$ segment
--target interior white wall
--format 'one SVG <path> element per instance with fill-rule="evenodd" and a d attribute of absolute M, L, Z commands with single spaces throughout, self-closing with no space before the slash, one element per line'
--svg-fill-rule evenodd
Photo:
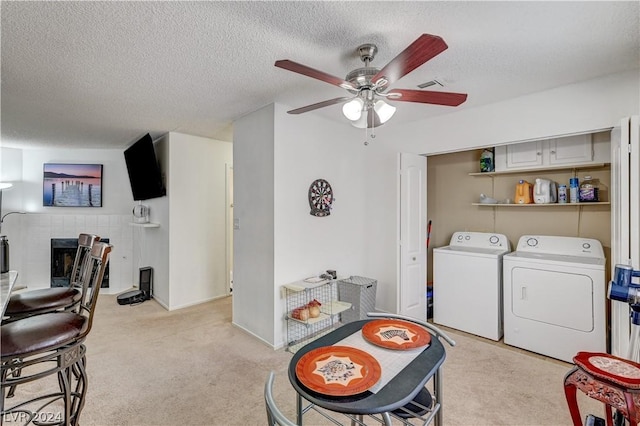
<path fill-rule="evenodd" d="M 433 154 L 451 152 L 529 140 L 610 128 L 616 126 L 622 117 L 638 114 L 640 110 L 640 74 L 638 70 L 607 76 L 528 95 L 480 107 L 463 110 L 421 121 L 396 126 L 391 122 L 380 130 L 381 137 L 391 141 L 401 150 L 407 152 Z M 397 114 L 402 114 L 399 106 Z"/>
<path fill-rule="evenodd" d="M 365 268 L 368 272 L 370 277 L 378 280 L 376 303 L 376 310 L 399 314 L 399 249 L 398 242 L 400 238 L 399 221 L 399 180 L 399 151 L 391 144 L 385 144 L 375 141 L 369 145 L 365 151 L 365 158 L 366 166 L 364 172 L 366 184 L 365 193 L 365 209 L 364 222 L 366 263 Z"/>
<path fill-rule="evenodd" d="M 365 131 L 312 114 L 292 116 L 286 113 L 287 107 L 276 103 L 246 116 L 234 124 L 234 211 L 239 227 L 234 233 L 234 323 L 276 347 L 284 345 L 286 335 L 285 304 L 281 289 L 283 285 L 333 269 L 341 276 L 361 275 L 378 280 L 377 306 L 395 313 L 397 298 L 397 273 L 395 258 L 397 251 L 397 151 L 377 144 L 374 139 L 368 147 L 364 145 Z M 307 196 L 310 183 L 319 178 L 326 179 L 332 186 L 335 198 L 331 216 L 320 218 L 311 216 Z"/>
<path fill-rule="evenodd" d="M 41 150 L 21 150 L 21 161 L 11 166 L 12 173 L 19 181 L 15 188 L 5 194 L 10 202 L 3 206 L 26 211 L 28 215 L 11 215 L 6 218 L 2 231 L 7 234 L 10 242 L 11 268 L 19 271 L 19 282 L 28 285 L 29 289 L 45 288 L 50 286 L 50 238 L 75 238 L 81 232 L 88 232 L 109 238 L 114 247 L 110 260 L 110 288 L 104 292 L 115 293 L 131 287 L 130 278 L 132 274 L 132 234 L 129 226 L 132 197 L 122 150 L 45 149 Z M 43 207 L 42 202 L 43 178 L 43 163 L 90 163 L 103 164 L 103 208 L 85 208 Z M 20 156 L 9 149 L 2 148 L 3 163 L 10 157 L 17 162 Z"/>
<path fill-rule="evenodd" d="M 158 224 L 158 228 L 145 228 L 131 225 L 133 232 L 134 260 L 131 281 L 136 288 L 139 284 L 139 267 L 153 267 L 153 298 L 167 309 L 171 309 L 170 286 L 170 258 L 169 254 L 170 246 L 170 219 L 169 208 L 171 197 L 171 189 L 170 184 L 171 168 L 169 146 L 169 135 L 166 134 L 154 141 L 154 148 L 163 178 L 166 190 L 166 196 L 142 201 L 142 203 L 150 208 L 150 222 Z"/>
<path fill-rule="evenodd" d="M 12 211 L 23 211 L 22 204 L 23 202 L 21 194 L 22 178 L 22 149 L 1 148 L 0 151 L 0 182 L 13 184 L 12 188 L 2 190 L 2 202 L 0 216 Z M 0 230 L 0 235 L 6 235 L 9 241 L 10 267 L 15 269 L 16 265 L 22 265 L 23 254 L 21 248 L 14 248 L 14 244 L 23 240 L 23 233 L 22 227 L 17 225 L 21 222 L 21 216 L 17 215 L 10 215 L 5 218 L 6 221 Z M 19 243 L 16 247 L 20 247 Z"/>
<path fill-rule="evenodd" d="M 281 296 L 281 286 L 312 276 L 316 276 L 330 269 L 336 270 L 339 276 L 346 277 L 353 275 L 370 276 L 370 271 L 366 270 L 367 247 L 373 239 L 366 229 L 368 180 L 366 152 L 370 148 L 363 145 L 364 131 L 329 121 L 315 114 L 291 115 L 286 113 L 287 107 L 275 104 L 275 147 L 274 164 L 275 204 L 276 208 L 274 236 L 275 256 L 275 323 L 280 325 L 276 330 L 275 341 L 277 346 L 283 345 L 286 330 L 285 315 L 285 301 Z M 312 182 L 319 178 L 327 180 L 331 185 L 334 195 L 333 208 L 329 216 L 319 218 L 311 215 L 308 200 L 308 190 Z"/>
<path fill-rule="evenodd" d="M 232 143 L 171 132 L 169 136 L 169 169 L 170 177 L 168 181 L 169 201 L 169 255 L 170 309 L 177 309 L 227 295 L 226 274 L 226 164 L 232 164 Z"/>
<path fill-rule="evenodd" d="M 0 151 L 0 182 L 13 184 L 13 187 L 3 190 L 2 206 L 3 210 L 3 214 L 10 211 L 22 209 L 21 185 L 22 173 L 22 165 L 23 151 L 19 149 L 3 148 Z"/>
<path fill-rule="evenodd" d="M 274 105 L 270 104 L 262 109 L 247 115 L 234 122 L 233 158 L 234 162 L 234 220 L 235 224 L 233 248 L 234 270 L 233 313 L 233 323 L 273 346 L 275 322 L 274 282 Z"/>

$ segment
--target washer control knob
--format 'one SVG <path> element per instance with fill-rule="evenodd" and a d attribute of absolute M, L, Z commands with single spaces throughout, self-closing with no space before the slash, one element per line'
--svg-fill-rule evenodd
<path fill-rule="evenodd" d="M 590 243 L 586 242 L 584 243 L 582 244 L 584 245 L 582 245 L 584 249 L 588 249 L 587 250 L 591 248 L 591 247 Z"/>
<path fill-rule="evenodd" d="M 471 237 L 468 235 L 466 235 L 465 238 L 465 240 L 468 240 L 466 241 L 470 240 Z"/>
<path fill-rule="evenodd" d="M 538 240 L 535 238 L 528 238 L 526 241 L 527 245 L 531 247 L 534 247 L 538 245 Z"/>
<path fill-rule="evenodd" d="M 458 240 L 462 240 L 463 239 L 463 235 L 461 234 L 459 234 L 457 238 Z"/>
<path fill-rule="evenodd" d="M 497 244 L 499 241 L 499 237 L 494 235 L 492 235 L 491 237 L 490 235 L 489 242 L 492 244 Z"/>

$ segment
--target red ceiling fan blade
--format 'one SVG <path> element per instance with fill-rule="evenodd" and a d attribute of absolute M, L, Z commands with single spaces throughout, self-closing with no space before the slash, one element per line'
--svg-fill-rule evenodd
<path fill-rule="evenodd" d="M 388 82 L 382 86 L 391 84 L 412 71 L 448 48 L 447 44 L 440 37 L 428 34 L 423 34 L 391 61 L 374 76 L 371 80 L 374 84 L 381 78 L 385 78 Z"/>
<path fill-rule="evenodd" d="M 354 85 L 343 79 L 326 73 L 309 67 L 289 60 L 277 60 L 274 65 L 278 67 L 320 80 L 321 81 L 347 89 L 355 89 Z"/>
<path fill-rule="evenodd" d="M 432 91 L 428 91 L 404 89 L 392 89 L 388 94 L 388 99 L 391 101 L 398 101 L 424 103 L 448 106 L 458 106 L 467 100 L 467 94 L 459 93 Z M 394 94 L 399 94 L 402 96 L 398 97 L 394 96 Z"/>
<path fill-rule="evenodd" d="M 289 114 L 299 114 L 303 113 L 328 106 L 347 101 L 354 98 L 350 97 L 339 97 L 341 98 L 336 98 L 309 105 L 292 110 L 288 111 Z"/>

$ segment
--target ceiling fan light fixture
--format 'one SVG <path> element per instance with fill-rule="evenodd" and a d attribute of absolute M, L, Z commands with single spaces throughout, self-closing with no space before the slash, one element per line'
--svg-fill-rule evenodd
<path fill-rule="evenodd" d="M 362 117 L 362 113 L 364 102 L 359 98 L 355 98 L 348 102 L 343 105 L 343 113 L 346 118 L 352 121 L 358 120 Z"/>
<path fill-rule="evenodd" d="M 390 119 L 394 115 L 396 111 L 396 107 L 392 106 L 393 105 L 388 104 L 382 100 L 377 100 L 374 105 L 374 109 L 381 123 L 384 123 Z"/>
<path fill-rule="evenodd" d="M 356 120 L 351 120 L 351 123 L 354 127 L 363 129 L 368 127 L 368 121 L 367 119 L 368 115 L 366 114 L 361 114 L 360 118 Z"/>
<path fill-rule="evenodd" d="M 458 106 L 466 101 L 467 94 L 424 90 L 399 89 L 385 90 L 398 80 L 447 49 L 447 45 L 441 37 L 424 33 L 381 69 L 370 65 L 377 52 L 377 47 L 370 43 L 361 45 L 357 51 L 364 66 L 350 71 L 344 79 L 289 60 L 277 60 L 274 66 L 290 71 L 346 89 L 351 96 L 332 99 L 292 110 L 287 112 L 291 114 L 298 114 L 341 103 L 344 116 L 356 127 L 372 129 L 386 123 L 394 114 L 397 109 L 378 98 L 384 98 L 390 101 L 409 102 L 447 106 Z M 420 87 L 435 85 L 443 86 L 446 80 L 439 78 L 423 83 Z"/>

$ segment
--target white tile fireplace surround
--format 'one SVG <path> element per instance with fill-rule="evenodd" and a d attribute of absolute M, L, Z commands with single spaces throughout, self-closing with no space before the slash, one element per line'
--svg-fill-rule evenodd
<path fill-rule="evenodd" d="M 10 240 L 11 268 L 19 271 L 19 279 L 31 289 L 49 287 L 51 280 L 50 274 L 51 252 L 51 239 L 62 238 L 77 238 L 80 233 L 92 233 L 109 239 L 109 243 L 114 246 L 109 263 L 109 288 L 103 288 L 101 292 L 116 294 L 131 288 L 134 277 L 133 241 L 134 229 L 130 224 L 131 220 L 131 215 L 97 215 L 67 214 L 30 213 L 25 215 L 14 215 L 18 220 L 4 226 L 2 231 L 7 231 Z M 16 225 L 21 229 L 16 233 Z"/>

